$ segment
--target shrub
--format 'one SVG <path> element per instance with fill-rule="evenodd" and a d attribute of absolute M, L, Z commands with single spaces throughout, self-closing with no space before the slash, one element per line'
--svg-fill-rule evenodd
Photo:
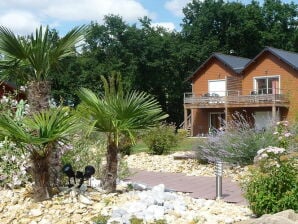
<path fill-rule="evenodd" d="M 95 170 L 95 177 L 101 178 L 102 174 L 102 161 L 106 150 L 106 146 L 102 139 L 97 136 L 91 136 L 89 137 L 79 137 L 78 139 L 74 140 L 71 146 L 64 146 L 68 148 L 63 154 L 62 157 L 62 163 L 63 165 L 67 164 L 71 164 L 75 171 L 84 171 L 85 166 L 90 165 L 94 166 Z"/>
<path fill-rule="evenodd" d="M 7 139 L 3 140 L 5 141 L 0 142 L 0 186 L 5 187 L 13 188 L 18 187 L 23 185 L 29 181 L 31 177 L 28 175 L 27 170 L 30 166 L 28 153 L 24 152 L 19 148 L 22 146 L 18 146 L 12 142 Z"/>
<path fill-rule="evenodd" d="M 274 147 L 267 147 L 267 148 L 259 150 L 255 159 L 256 165 L 251 169 L 251 173 L 248 175 L 243 184 L 243 187 L 245 191 L 245 196 L 249 203 L 252 211 L 258 216 L 270 213 L 276 213 L 288 209 L 292 209 L 298 212 L 298 180 L 297 176 L 298 170 L 297 158 L 292 158 L 289 156 L 284 156 L 286 153 L 285 149 Z"/>
<path fill-rule="evenodd" d="M 198 156 L 201 160 L 205 160 L 213 162 L 218 159 L 228 162 L 233 164 L 244 165 L 252 164 L 258 150 L 265 147 L 278 144 L 277 137 L 273 133 L 274 128 L 269 128 L 262 132 L 256 132 L 251 126 L 249 122 L 242 114 L 236 113 L 233 118 L 234 120 L 228 123 L 226 128 L 222 130 L 218 130 L 215 135 L 212 135 L 198 147 L 198 151 L 197 152 Z"/>
<path fill-rule="evenodd" d="M 10 140 L 6 137 L 0 141 L 0 186 L 5 187 L 13 188 L 18 187 L 24 184 L 30 180 L 31 176 L 27 172 L 27 170 L 30 166 L 29 160 L 29 156 L 27 152 L 23 150 L 22 145 L 17 145 Z M 15 100 L 18 93 L 11 93 L 13 94 L 4 95 L 0 100 L 0 113 L 8 115 L 14 119 L 14 120 L 19 121 L 24 115 L 28 113 L 29 108 L 25 101 L 21 100 L 19 101 Z"/>
<path fill-rule="evenodd" d="M 149 149 L 149 153 L 160 155 L 168 152 L 172 149 L 170 148 L 177 146 L 178 142 L 178 137 L 175 133 L 175 126 L 171 124 L 161 124 L 151 129 L 147 132 L 145 134 L 143 138 L 144 143 L 146 144 Z"/>
<path fill-rule="evenodd" d="M 119 143 L 119 149 L 120 153 L 124 156 L 125 155 L 131 155 L 133 147 L 133 145 L 131 139 L 127 136 L 125 135 L 121 137 Z"/>

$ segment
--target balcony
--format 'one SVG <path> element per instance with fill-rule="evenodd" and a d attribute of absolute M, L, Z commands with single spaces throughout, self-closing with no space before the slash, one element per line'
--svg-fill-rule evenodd
<path fill-rule="evenodd" d="M 285 94 L 281 94 L 271 93 L 274 91 L 268 90 L 260 90 L 256 91 L 254 90 L 252 91 L 247 91 L 251 93 L 248 95 L 241 95 L 241 91 L 235 91 L 217 92 L 209 93 L 198 95 L 191 93 L 184 93 L 184 103 L 185 107 L 192 108 L 214 108 L 235 107 L 270 107 L 274 105 L 281 107 L 289 107 L 289 100 Z"/>

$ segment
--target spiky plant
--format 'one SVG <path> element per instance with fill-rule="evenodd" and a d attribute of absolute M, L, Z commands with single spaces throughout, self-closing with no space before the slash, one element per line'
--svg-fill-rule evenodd
<path fill-rule="evenodd" d="M 104 187 L 108 192 L 112 192 L 116 190 L 117 171 L 119 147 L 119 139 L 121 135 L 125 134 L 130 137 L 131 140 L 134 141 L 134 134 L 136 130 L 146 129 L 155 125 L 168 116 L 163 113 L 159 104 L 155 98 L 144 92 L 130 91 L 125 93 L 122 88 L 120 77 L 113 76 L 108 80 L 102 77 L 105 91 L 102 95 L 98 96 L 90 90 L 83 88 L 79 90 L 78 95 L 82 102 L 79 106 L 79 110 L 82 118 L 90 120 L 95 130 L 97 131 L 106 133 L 107 137 L 107 153 L 106 158 L 107 162 L 105 171 L 104 182 Z"/>
<path fill-rule="evenodd" d="M 50 181 L 50 172 L 49 167 L 51 155 L 55 149 L 57 141 L 65 142 L 69 141 L 69 137 L 74 134 L 81 126 L 76 117 L 68 108 L 59 107 L 58 109 L 45 110 L 39 113 L 36 113 L 31 116 L 23 118 L 22 122 L 16 121 L 7 115 L 0 115 L 0 137 L 7 136 L 12 141 L 23 145 L 24 149 L 29 152 L 32 165 L 32 171 L 34 182 L 34 197 L 36 201 L 40 201 L 48 199 L 52 196 Z"/>

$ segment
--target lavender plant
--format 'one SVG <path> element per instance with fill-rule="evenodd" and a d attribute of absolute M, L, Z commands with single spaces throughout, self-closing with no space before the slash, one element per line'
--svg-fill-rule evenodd
<path fill-rule="evenodd" d="M 212 162 L 219 159 L 232 164 L 245 165 L 252 164 L 255 156 L 258 150 L 266 147 L 272 145 L 277 145 L 277 138 L 273 134 L 274 130 L 273 126 L 262 132 L 257 132 L 252 126 L 246 116 L 242 113 L 237 112 L 233 116 L 233 120 L 225 124 L 225 128 L 216 131 L 216 134 L 208 137 L 206 141 L 201 144 L 198 148 L 197 153 L 200 160 L 206 160 Z"/>

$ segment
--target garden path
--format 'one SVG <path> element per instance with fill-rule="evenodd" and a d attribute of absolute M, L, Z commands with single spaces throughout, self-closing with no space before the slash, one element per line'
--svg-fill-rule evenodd
<path fill-rule="evenodd" d="M 160 184 L 164 184 L 167 189 L 179 192 L 189 193 L 189 197 L 190 196 L 194 198 L 215 199 L 216 195 L 216 177 L 196 176 L 186 176 L 185 174 L 179 173 L 155 172 L 146 171 L 140 170 L 134 170 L 132 175 L 125 179 L 128 181 L 144 184 L 150 187 Z M 241 188 L 237 182 L 232 182 L 230 178 L 225 178 L 225 176 L 222 180 L 223 185 L 222 188 L 223 200 L 226 202 L 245 205 L 247 204 L 247 202 L 242 195 Z"/>

